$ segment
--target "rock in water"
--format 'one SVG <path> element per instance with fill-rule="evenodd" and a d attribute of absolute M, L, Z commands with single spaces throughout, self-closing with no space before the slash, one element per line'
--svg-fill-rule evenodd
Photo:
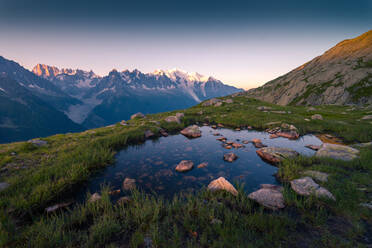
<path fill-rule="evenodd" d="M 208 162 L 204 162 L 200 164 L 196 167 L 199 168 L 204 168 L 208 166 Z"/>
<path fill-rule="evenodd" d="M 293 150 L 288 148 L 272 147 L 265 147 L 256 151 L 256 152 L 262 159 L 267 161 L 273 164 L 276 164 L 280 162 L 284 159 L 297 157 L 299 154 L 299 153 Z"/>
<path fill-rule="evenodd" d="M 357 158 L 359 154 L 359 150 L 356 149 L 348 146 L 334 144 L 324 143 L 321 147 L 316 153 L 315 156 L 318 157 L 326 157 L 330 158 L 343 160 L 348 161 Z"/>
<path fill-rule="evenodd" d="M 188 160 L 182 160 L 177 166 L 175 169 L 176 169 L 176 171 L 180 172 L 184 172 L 188 171 L 192 169 L 194 164 L 192 161 Z"/>
<path fill-rule="evenodd" d="M 143 118 L 146 116 L 140 112 L 137 113 L 133 114 L 131 117 L 131 119 L 139 118 Z"/>
<path fill-rule="evenodd" d="M 124 182 L 123 183 L 123 189 L 126 190 L 131 190 L 135 188 L 136 186 L 136 180 L 134 179 L 129 178 L 125 178 Z"/>
<path fill-rule="evenodd" d="M 265 145 L 264 145 L 260 139 L 255 139 L 257 138 L 253 139 L 252 140 L 253 145 L 257 148 L 262 148 L 267 146 Z"/>
<path fill-rule="evenodd" d="M 219 177 L 218 179 L 212 181 L 208 186 L 208 190 L 213 191 L 211 192 L 219 191 L 223 190 L 229 192 L 234 195 L 238 195 L 238 191 L 234 188 L 234 186 L 223 177 Z"/>
<path fill-rule="evenodd" d="M 323 119 L 322 115 L 318 114 L 315 114 L 311 116 L 311 119 L 314 120 L 323 120 Z"/>
<path fill-rule="evenodd" d="M 190 126 L 182 130 L 181 133 L 182 134 L 187 137 L 190 138 L 196 138 L 201 136 L 201 132 L 198 126 L 197 125 L 194 125 Z"/>
<path fill-rule="evenodd" d="M 321 147 L 322 146 L 312 145 L 306 145 L 304 146 L 308 148 L 316 151 L 320 149 Z"/>
<path fill-rule="evenodd" d="M 283 193 L 282 195 L 283 188 L 280 186 L 273 185 L 267 184 L 263 184 L 260 189 L 248 195 L 249 198 L 270 209 L 275 210 L 280 209 L 285 207 Z"/>
<path fill-rule="evenodd" d="M 147 139 L 154 136 L 154 133 L 150 130 L 146 130 L 144 134 L 146 139 Z"/>
<path fill-rule="evenodd" d="M 231 153 L 224 154 L 224 160 L 228 162 L 232 162 L 238 158 L 237 155 L 231 152 Z"/>
<path fill-rule="evenodd" d="M 312 194 L 313 194 L 318 197 L 323 197 L 335 200 L 334 196 L 326 189 L 322 187 L 321 187 L 316 183 L 315 183 L 311 177 L 303 177 L 305 178 L 296 179 L 291 181 L 291 188 L 297 193 L 301 195 L 308 196 Z"/>
<path fill-rule="evenodd" d="M 288 132 L 279 132 L 275 133 L 277 136 L 282 137 L 293 140 L 295 140 L 299 138 L 299 133 L 298 135 L 297 131 L 290 131 Z"/>

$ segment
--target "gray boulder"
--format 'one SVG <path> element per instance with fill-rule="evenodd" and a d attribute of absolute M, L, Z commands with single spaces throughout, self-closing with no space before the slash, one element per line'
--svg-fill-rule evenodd
<path fill-rule="evenodd" d="M 311 177 L 303 177 L 305 178 L 296 179 L 291 181 L 291 187 L 297 194 L 307 196 L 314 194 L 317 197 L 323 197 L 335 200 L 335 197 L 326 189 L 320 186 L 316 183 L 315 183 Z"/>
<path fill-rule="evenodd" d="M 316 153 L 315 156 L 318 157 L 326 157 L 330 158 L 343 160 L 348 161 L 357 158 L 359 154 L 359 150 L 356 149 L 351 147 L 342 145 L 334 144 L 324 143 L 321 147 Z"/>
<path fill-rule="evenodd" d="M 262 184 L 260 189 L 256 191 L 249 194 L 248 197 L 249 198 L 270 209 L 275 210 L 280 209 L 285 207 L 284 198 L 282 193 L 283 189 L 283 187 L 274 185 L 266 184 Z"/>

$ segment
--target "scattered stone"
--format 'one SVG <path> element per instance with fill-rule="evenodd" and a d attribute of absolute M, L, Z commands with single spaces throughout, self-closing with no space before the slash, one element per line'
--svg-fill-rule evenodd
<path fill-rule="evenodd" d="M 306 110 L 309 111 L 316 111 L 316 108 L 312 107 L 310 107 Z"/>
<path fill-rule="evenodd" d="M 254 128 L 252 126 L 248 126 L 247 128 L 248 130 L 252 130 Z"/>
<path fill-rule="evenodd" d="M 318 114 L 315 114 L 311 116 L 311 119 L 314 120 L 323 120 L 323 119 L 322 115 Z"/>
<path fill-rule="evenodd" d="M 322 146 L 314 145 L 306 145 L 304 146 L 308 148 L 316 151 L 320 149 L 321 147 Z"/>
<path fill-rule="evenodd" d="M 131 119 L 139 118 L 143 118 L 146 116 L 140 112 L 137 113 L 133 114 L 131 117 Z"/>
<path fill-rule="evenodd" d="M 183 160 L 175 167 L 176 171 L 181 172 L 186 172 L 192 169 L 194 164 L 192 161 L 188 160 Z"/>
<path fill-rule="evenodd" d="M 213 106 L 218 107 L 222 105 L 222 102 L 218 102 Z"/>
<path fill-rule="evenodd" d="M 224 148 L 228 149 L 232 149 L 232 146 L 230 145 L 225 145 Z"/>
<path fill-rule="evenodd" d="M 197 125 L 194 125 L 190 126 L 182 130 L 181 133 L 182 134 L 187 137 L 190 138 L 196 138 L 201 136 L 201 132 L 198 126 Z"/>
<path fill-rule="evenodd" d="M 165 130 L 161 129 L 159 131 L 162 136 L 167 137 L 168 135 L 168 134 Z"/>
<path fill-rule="evenodd" d="M 303 177 L 305 178 L 296 179 L 291 181 L 291 187 L 294 191 L 300 195 L 308 196 L 313 194 L 318 197 L 323 197 L 335 200 L 335 197 L 326 189 L 322 187 L 321 187 L 316 183 L 315 183 L 311 177 Z"/>
<path fill-rule="evenodd" d="M 12 156 L 16 156 L 18 154 L 15 152 L 11 152 L 10 155 Z"/>
<path fill-rule="evenodd" d="M 262 148 L 267 146 L 265 145 L 264 145 L 260 139 L 253 139 L 252 141 L 253 145 L 257 148 Z"/>
<path fill-rule="evenodd" d="M 262 111 L 267 111 L 273 109 L 271 107 L 265 106 L 261 106 L 257 107 L 257 110 Z"/>
<path fill-rule="evenodd" d="M 308 122 L 311 120 L 307 118 L 303 119 Z"/>
<path fill-rule="evenodd" d="M 281 128 L 285 129 L 289 129 L 290 127 L 290 125 L 286 123 L 282 123 L 281 126 Z"/>
<path fill-rule="evenodd" d="M 125 180 L 123 182 L 123 189 L 126 190 L 133 190 L 136 186 L 136 180 L 134 179 L 129 178 L 125 178 Z"/>
<path fill-rule="evenodd" d="M 372 120 L 372 115 L 367 115 L 363 117 L 362 116 L 362 120 Z"/>
<path fill-rule="evenodd" d="M 222 224 L 222 221 L 218 219 L 214 218 L 211 220 L 211 224 L 214 225 L 218 224 Z"/>
<path fill-rule="evenodd" d="M 241 131 L 241 129 L 239 128 L 235 128 L 235 131 Z"/>
<path fill-rule="evenodd" d="M 41 147 L 39 146 L 44 146 L 48 144 L 48 142 L 40 139 L 32 139 L 34 140 L 29 140 L 28 142 L 36 146 Z"/>
<path fill-rule="evenodd" d="M 216 125 L 212 125 L 211 128 L 216 129 L 217 129 L 217 126 Z"/>
<path fill-rule="evenodd" d="M 315 156 L 318 157 L 325 157 L 342 160 L 349 161 L 358 157 L 359 153 L 359 150 L 353 148 L 348 146 L 341 145 L 335 144 L 323 143 L 320 149 L 316 152 Z"/>
<path fill-rule="evenodd" d="M 277 210 L 285 207 L 283 193 L 282 195 L 283 187 L 274 185 L 267 184 L 263 184 L 260 189 L 256 191 L 249 194 L 248 197 L 249 198 L 268 208 L 273 210 Z"/>
<path fill-rule="evenodd" d="M 269 138 L 272 139 L 280 137 L 278 135 L 274 133 L 275 134 L 270 134 Z"/>
<path fill-rule="evenodd" d="M 72 202 L 67 202 L 65 203 L 60 203 L 46 208 L 45 210 L 47 213 L 51 213 L 56 211 L 62 208 L 64 208 L 72 204 Z"/>
<path fill-rule="evenodd" d="M 244 144 L 248 144 L 251 143 L 247 140 L 243 140 L 242 143 Z"/>
<path fill-rule="evenodd" d="M 6 189 L 10 186 L 10 184 L 6 182 L 0 182 L 0 192 Z"/>
<path fill-rule="evenodd" d="M 150 130 L 146 130 L 144 133 L 146 139 L 147 139 L 154 136 L 154 133 Z"/>
<path fill-rule="evenodd" d="M 211 192 L 219 191 L 223 190 L 229 192 L 234 195 L 238 195 L 238 192 L 232 184 L 223 177 L 219 177 L 219 178 L 212 181 L 208 186 L 208 190 L 213 191 Z"/>
<path fill-rule="evenodd" d="M 276 164 L 280 162 L 284 159 L 297 157 L 299 154 L 299 153 L 293 150 L 288 148 L 274 147 L 265 147 L 256 151 L 256 152 L 262 159 L 267 161 L 273 164 Z"/>
<path fill-rule="evenodd" d="M 293 140 L 295 140 L 299 138 L 299 134 L 295 131 L 291 131 L 287 132 L 278 132 L 274 134 L 277 136 L 287 138 Z"/>
<path fill-rule="evenodd" d="M 289 130 L 294 131 L 298 131 L 297 127 L 295 127 L 295 126 L 291 124 L 289 127 Z"/>
<path fill-rule="evenodd" d="M 128 124 L 125 120 L 122 120 L 120 123 L 120 125 L 125 126 L 129 125 Z"/>
<path fill-rule="evenodd" d="M 237 149 L 240 148 L 244 147 L 242 144 L 236 143 L 235 142 L 231 144 L 231 146 Z"/>
<path fill-rule="evenodd" d="M 202 106 L 207 106 L 216 105 L 214 104 L 218 103 L 222 101 L 219 99 L 213 98 L 209 100 L 208 100 L 203 103 L 202 102 Z"/>
<path fill-rule="evenodd" d="M 176 117 L 180 119 L 180 121 L 183 117 L 184 119 L 184 113 L 176 113 Z"/>
<path fill-rule="evenodd" d="M 120 197 L 117 202 L 119 204 L 128 204 L 132 201 L 130 197 L 126 196 L 122 196 L 124 197 Z"/>
<path fill-rule="evenodd" d="M 216 139 L 216 140 L 223 142 L 225 142 L 227 139 L 225 137 L 221 137 Z"/>
<path fill-rule="evenodd" d="M 109 195 L 115 195 L 120 194 L 121 190 L 119 189 L 115 190 L 113 190 L 108 192 Z"/>
<path fill-rule="evenodd" d="M 225 100 L 224 101 L 224 102 L 229 104 L 233 103 L 233 100 L 231 99 L 227 99 Z"/>
<path fill-rule="evenodd" d="M 225 127 L 224 126 L 223 124 L 219 123 L 216 125 L 221 128 Z"/>
<path fill-rule="evenodd" d="M 169 123 L 173 122 L 180 123 L 180 119 L 175 116 L 169 116 L 164 119 L 164 120 Z"/>
<path fill-rule="evenodd" d="M 361 203 L 359 204 L 360 206 L 368 208 L 372 210 L 372 202 L 368 203 Z"/>
<path fill-rule="evenodd" d="M 100 194 L 96 192 L 97 193 L 95 193 L 90 197 L 88 201 L 91 203 L 95 202 L 101 199 L 102 198 Z"/>
<path fill-rule="evenodd" d="M 237 155 L 231 152 L 231 153 L 224 154 L 224 160 L 228 162 L 232 162 L 238 158 Z"/>
<path fill-rule="evenodd" d="M 221 134 L 216 132 L 217 133 L 213 133 L 214 136 L 221 136 Z"/>
<path fill-rule="evenodd" d="M 196 167 L 199 168 L 204 168 L 208 166 L 208 162 L 204 162 L 200 164 Z"/>
<path fill-rule="evenodd" d="M 303 174 L 306 176 L 308 176 L 320 182 L 327 182 L 328 178 L 328 174 L 327 173 L 311 170 L 308 170 L 303 172 Z"/>
<path fill-rule="evenodd" d="M 288 112 L 284 111 L 271 111 L 272 113 L 281 114 L 285 114 Z"/>

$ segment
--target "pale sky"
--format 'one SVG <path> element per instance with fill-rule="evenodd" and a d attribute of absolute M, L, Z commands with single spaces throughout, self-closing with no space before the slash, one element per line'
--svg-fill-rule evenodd
<path fill-rule="evenodd" d="M 48 64 L 63 68 L 76 68 L 91 70 L 102 76 L 107 75 L 110 70 L 138 69 L 143 72 L 151 72 L 157 69 L 167 69 L 178 68 L 183 70 L 212 76 L 228 84 L 247 89 L 258 86 L 287 72 L 321 54 L 342 40 L 360 35 L 372 28 L 372 0 L 350 1 L 330 1 L 325 4 L 321 0 L 310 3 L 298 1 L 235 1 L 229 2 L 217 0 L 213 1 L 207 0 L 201 4 L 195 0 L 185 2 L 159 1 L 154 5 L 149 1 L 96 1 L 63 3 L 60 7 L 56 2 L 36 0 L 29 6 L 27 1 L 0 0 L 0 54 L 6 58 L 14 60 L 29 69 L 38 63 Z"/>

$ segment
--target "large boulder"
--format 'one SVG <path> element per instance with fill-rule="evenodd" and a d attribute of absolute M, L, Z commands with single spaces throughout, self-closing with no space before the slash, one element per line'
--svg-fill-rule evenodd
<path fill-rule="evenodd" d="M 181 133 L 182 134 L 187 137 L 190 138 L 196 138 L 201 136 L 201 132 L 199 127 L 197 125 L 194 125 L 190 126 L 182 130 Z"/>
<path fill-rule="evenodd" d="M 313 195 L 317 196 L 318 197 L 323 197 L 335 200 L 335 197 L 326 189 L 320 186 L 316 183 L 314 181 L 311 177 L 303 177 L 305 178 L 296 179 L 291 181 L 291 187 L 297 194 L 306 196 Z"/>
<path fill-rule="evenodd" d="M 188 160 L 183 160 L 176 166 L 175 170 L 179 172 L 184 172 L 188 171 L 192 169 L 194 164 L 192 161 Z"/>
<path fill-rule="evenodd" d="M 283 187 L 274 185 L 266 184 L 262 184 L 260 189 L 248 195 L 249 198 L 270 209 L 275 210 L 280 209 L 285 207 L 283 193 L 282 195 Z"/>
<path fill-rule="evenodd" d="M 273 164 L 276 164 L 280 162 L 284 159 L 293 158 L 298 156 L 300 154 L 299 153 L 289 148 L 273 147 L 263 147 L 265 148 L 258 149 L 256 152 L 262 159 L 269 162 Z"/>
<path fill-rule="evenodd" d="M 208 190 L 212 191 L 213 192 L 217 191 L 221 191 L 221 190 L 229 192 L 234 195 L 238 195 L 238 192 L 232 184 L 223 177 L 219 177 L 218 179 L 212 181 L 208 186 Z"/>
<path fill-rule="evenodd" d="M 165 118 L 165 121 L 169 123 L 173 122 L 180 123 L 181 123 L 181 119 L 185 116 L 184 115 L 183 113 L 176 113 L 176 115 L 174 116 L 169 116 Z"/>
<path fill-rule="evenodd" d="M 359 154 L 359 150 L 356 149 L 351 147 L 342 145 L 334 144 L 324 143 L 321 147 L 316 153 L 315 156 L 318 157 L 326 157 L 330 158 L 343 160 L 348 161 L 357 158 Z"/>
<path fill-rule="evenodd" d="M 131 119 L 139 118 L 143 118 L 146 116 L 140 112 L 137 113 L 133 114 L 131 117 Z"/>

